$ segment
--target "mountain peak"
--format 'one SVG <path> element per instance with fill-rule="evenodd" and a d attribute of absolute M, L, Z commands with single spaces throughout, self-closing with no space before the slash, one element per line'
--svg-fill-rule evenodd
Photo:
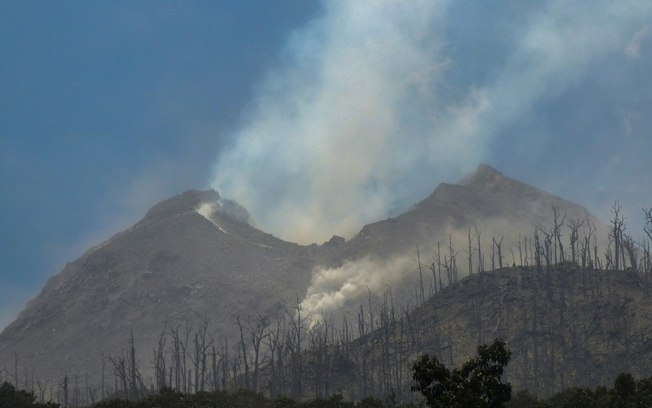
<path fill-rule="evenodd" d="M 201 204 L 205 202 L 214 203 L 221 199 L 217 191 L 211 189 L 206 191 L 190 190 L 182 193 L 160 202 L 152 207 L 145 216 L 145 219 L 160 218 L 166 217 L 175 214 L 193 211 Z"/>
<path fill-rule="evenodd" d="M 458 184 L 463 185 L 483 185 L 493 181 L 499 178 L 504 178 L 505 176 L 499 171 L 493 167 L 487 164 L 483 163 L 478 166 L 474 172 L 460 180 Z"/>

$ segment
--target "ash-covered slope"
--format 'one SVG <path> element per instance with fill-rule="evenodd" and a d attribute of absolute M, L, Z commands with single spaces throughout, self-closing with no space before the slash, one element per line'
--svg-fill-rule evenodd
<path fill-rule="evenodd" d="M 363 361 L 368 370 L 391 373 L 400 372 L 400 376 L 363 383 L 356 377 L 341 385 L 350 394 L 359 396 L 363 387 L 378 395 L 387 395 L 387 384 L 401 396 L 409 397 L 411 363 L 424 352 L 433 355 L 449 367 L 458 367 L 474 355 L 478 345 L 491 342 L 496 338 L 503 339 L 512 353 L 504 378 L 517 390 L 527 390 L 540 397 L 548 397 L 564 389 L 575 386 L 610 385 L 619 373 L 627 372 L 639 377 L 648 377 L 652 371 L 652 302 L 648 272 L 628 270 L 609 271 L 590 268 L 567 262 L 537 271 L 533 266 L 511 267 L 469 276 L 457 284 L 445 289 L 411 312 L 400 315 L 388 313 L 383 327 L 353 342 L 347 351 L 346 359 L 352 362 L 351 372 L 356 372 Z"/>
<path fill-rule="evenodd" d="M 413 251 L 418 243 L 422 248 L 430 248 L 440 240 L 445 247 L 451 235 L 458 249 L 464 248 L 467 238 L 469 226 L 477 226 L 485 242 L 491 243 L 492 237 L 498 239 L 505 237 L 504 249 L 508 251 L 510 246 L 515 245 L 519 235 L 531 235 L 535 226 L 550 226 L 553 222 L 553 207 L 557 207 L 560 217 L 566 216 L 566 222 L 572 219 L 591 223 L 601 230 L 602 223 L 581 206 L 506 176 L 490 166 L 482 163 L 475 172 L 461 180 L 458 184 L 441 183 L 431 195 L 400 216 L 365 226 L 357 236 L 347 243 L 345 255 L 349 259 L 355 259 L 371 254 L 381 257 L 407 251 Z"/>
<path fill-rule="evenodd" d="M 0 367 L 10 365 L 16 352 L 21 367 L 34 367 L 40 376 L 61 375 L 64 369 L 71 373 L 98 373 L 101 354 L 117 354 L 126 346 L 129 330 L 133 328 L 142 364 L 148 366 L 157 335 L 164 328 L 209 317 L 216 336 L 229 335 L 234 332 L 233 323 L 236 316 L 255 312 L 265 313 L 302 295 L 309 280 L 315 257 L 313 248 L 288 243 L 255 229 L 241 221 L 247 213 L 231 202 L 222 202 L 215 191 L 190 191 L 158 204 L 138 223 L 88 251 L 75 261 L 66 265 L 62 272 L 49 280 L 41 292 L 0 336 Z"/>
<path fill-rule="evenodd" d="M 14 366 L 14 355 L 18 356 L 21 374 L 34 367 L 38 378 L 50 383 L 63 372 L 96 375 L 100 372 L 101 355 L 117 355 L 125 349 L 131 328 L 134 332 L 138 360 L 144 374 L 151 367 L 152 353 L 162 329 L 209 318 L 214 339 L 228 338 L 231 346 L 239 335 L 235 317 L 271 313 L 284 306 L 292 307 L 308 293 L 320 298 L 322 291 L 336 291 L 339 283 L 329 278 L 322 287 L 315 283 L 315 265 L 335 266 L 367 256 L 388 258 L 404 256 L 418 244 L 425 248 L 437 239 L 448 241 L 448 233 L 465 242 L 468 225 L 479 225 L 490 246 L 491 236 L 530 234 L 534 225 L 551 223 L 553 205 L 570 218 L 586 219 L 599 224 L 584 208 L 507 177 L 484 164 L 460 184 L 442 184 L 427 198 L 401 216 L 366 226 L 349 243 L 336 238 L 321 246 L 303 246 L 283 241 L 248 225 L 246 210 L 234 203 L 220 198 L 215 191 L 190 191 L 155 205 L 140 222 L 88 251 L 47 282 L 42 291 L 0 335 L 0 368 Z M 394 279 L 391 284 L 402 285 L 405 293 L 412 294 L 409 280 Z M 357 279 L 365 297 L 370 287 L 365 279 Z M 342 273 L 342 288 L 351 289 L 349 276 Z M 379 294 L 388 286 L 376 279 Z M 351 304 L 358 302 L 351 294 Z"/>

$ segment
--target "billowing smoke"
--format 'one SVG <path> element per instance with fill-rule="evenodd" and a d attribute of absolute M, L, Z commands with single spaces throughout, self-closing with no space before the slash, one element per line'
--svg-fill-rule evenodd
<path fill-rule="evenodd" d="M 285 238 L 301 242 L 324 241 L 332 234 L 351 235 L 362 223 L 387 215 L 397 196 L 402 194 L 399 181 L 413 169 L 416 161 L 425 159 L 423 141 L 434 135 L 437 102 L 435 91 L 446 61 L 439 57 L 437 34 L 445 10 L 443 1 L 421 0 L 412 2 L 382 1 L 359 2 L 335 1 L 325 3 L 324 15 L 293 36 L 288 47 L 286 64 L 269 74 L 259 93 L 243 127 L 236 133 L 234 146 L 220 157 L 215 173 L 214 185 L 220 193 L 242 203 L 265 228 Z M 442 153 L 434 160 L 452 163 Z"/>
<path fill-rule="evenodd" d="M 399 254 L 390 254 L 384 258 L 368 256 L 354 261 L 346 261 L 340 266 L 331 268 L 318 267 L 313 270 L 311 282 L 301 306 L 305 316 L 317 322 L 322 317 L 340 317 L 344 311 L 357 310 L 362 304 L 366 309 L 370 300 L 373 308 L 377 307 L 387 293 L 391 293 L 392 301 L 401 306 L 408 304 L 415 306 L 420 300 L 422 286 L 425 300 L 434 292 L 468 275 L 469 237 L 471 241 L 471 266 L 476 274 L 480 268 L 485 272 L 514 265 L 535 265 L 535 256 L 532 250 L 535 227 L 543 228 L 548 232 L 553 224 L 553 215 L 550 207 L 530 210 L 534 218 L 529 220 L 497 217 L 485 218 L 466 226 L 447 224 L 433 235 L 417 242 L 420 249 L 418 256 L 416 249 Z M 606 230 L 596 219 L 566 207 L 561 215 L 568 223 L 572 220 L 583 223 L 579 237 L 584 238 L 591 228 L 592 239 L 597 239 L 601 249 L 606 247 Z M 543 233 L 539 232 L 542 240 Z"/>
<path fill-rule="evenodd" d="M 334 268 L 325 268 L 319 267 L 314 270 L 311 284 L 301 305 L 306 316 L 317 319 L 321 316 L 327 316 L 332 313 L 336 313 L 346 306 L 357 308 L 359 302 L 363 302 L 369 293 L 374 294 L 383 293 L 386 289 L 391 289 L 406 279 L 409 274 L 414 274 L 418 264 L 412 254 L 399 255 L 388 260 L 373 259 L 368 257 L 355 261 L 347 261 L 342 266 Z"/>
<path fill-rule="evenodd" d="M 460 24 L 460 15 L 450 15 L 458 4 L 442 0 L 389 1 L 324 1 L 323 14 L 290 36 L 282 63 L 268 72 L 238 130 L 232 136 L 232 145 L 221 153 L 214 170 L 213 186 L 223 195 L 244 204 L 261 227 L 281 237 L 299 242 L 322 242 L 334 233 L 350 237 L 362 224 L 382 218 L 417 201 L 442 180 L 453 180 L 482 161 L 492 159 L 491 145 L 505 142 L 503 133 L 517 121 L 523 122 L 539 103 L 561 95 L 606 61 L 616 59 L 640 56 L 648 33 L 646 26 L 652 16 L 651 1 L 552 1 L 514 8 L 519 14 L 510 17 L 504 14 L 510 7 L 483 16 L 502 19 L 514 29 L 504 36 L 500 54 L 469 62 L 475 66 L 486 63 L 491 72 L 477 80 L 471 75 L 453 75 L 466 69 L 447 37 L 447 24 Z M 535 148 L 540 140 L 512 137 L 508 143 Z M 474 24 L 466 21 L 470 33 Z"/>

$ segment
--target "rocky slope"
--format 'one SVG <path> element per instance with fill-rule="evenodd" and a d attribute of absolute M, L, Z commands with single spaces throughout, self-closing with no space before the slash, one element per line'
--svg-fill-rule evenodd
<path fill-rule="evenodd" d="M 268 312 L 292 301 L 304 291 L 317 258 L 313 248 L 287 243 L 253 228 L 222 212 L 215 192 L 190 191 L 156 205 L 134 226 L 88 251 L 49 280 L 41 292 L 0 336 L 0 366 L 11 367 L 14 353 L 19 356 L 20 365 L 36 367 L 41 375 L 50 376 L 59 375 L 63 369 L 72 372 L 97 372 L 101 354 L 115 354 L 124 349 L 131 327 L 139 346 L 139 360 L 148 364 L 157 335 L 164 327 L 210 318 L 216 334 L 232 333 L 234 317 L 253 311 Z M 203 203 L 218 211 L 207 211 L 208 218 L 197 212 Z"/>
<path fill-rule="evenodd" d="M 248 225 L 246 210 L 210 191 L 190 191 L 157 204 L 134 226 L 89 250 L 48 281 L 42 291 L 0 335 L 0 369 L 13 366 L 16 355 L 23 370 L 33 367 L 39 377 L 52 381 L 64 371 L 71 373 L 98 373 L 102 355 L 118 354 L 125 348 L 131 328 L 137 343 L 138 360 L 149 367 L 153 348 L 162 329 L 210 318 L 211 334 L 216 338 L 237 339 L 239 334 L 233 320 L 237 317 L 257 313 L 267 314 L 296 304 L 313 284 L 313 269 L 319 265 L 335 266 L 366 257 L 389 258 L 413 251 L 416 245 L 431 248 L 436 240 L 448 241 L 448 234 L 465 242 L 468 225 L 479 225 L 485 237 L 504 236 L 515 243 L 518 234 L 530 234 L 534 225 L 551 223 L 553 205 L 570 218 L 586 219 L 600 225 L 584 208 L 512 179 L 483 164 L 475 172 L 458 184 L 442 184 L 427 198 L 399 217 L 366 226 L 348 243 L 336 237 L 323 245 L 303 246 L 283 241 Z"/>
<path fill-rule="evenodd" d="M 507 239 L 505 247 L 509 247 L 519 236 L 531 234 L 535 226 L 550 226 L 553 221 L 553 207 L 558 208 L 560 216 L 566 214 L 566 220 L 575 219 L 583 221 L 587 220 L 599 227 L 603 224 L 581 206 L 504 175 L 489 165 L 481 164 L 474 173 L 464 178 L 457 184 L 441 183 L 432 194 L 398 217 L 385 220 L 365 226 L 358 235 L 348 242 L 345 251 L 345 257 L 356 258 L 370 254 L 384 256 L 404 251 L 414 250 L 418 243 L 423 248 L 431 247 L 438 241 L 448 244 L 449 234 L 457 241 L 457 248 L 463 248 L 467 241 L 468 227 L 475 225 L 482 232 L 482 236 L 490 243 L 492 235 L 498 239 L 503 235 Z"/>
<path fill-rule="evenodd" d="M 410 399 L 410 365 L 422 352 L 434 355 L 449 367 L 459 366 L 474 354 L 478 345 L 502 338 L 513 354 L 506 372 L 506 380 L 511 382 L 515 390 L 525 389 L 540 397 L 549 396 L 571 386 L 591 386 L 611 384 L 619 373 L 628 372 L 640 378 L 652 375 L 652 303 L 650 277 L 651 271 L 610 271 L 585 268 L 573 263 L 564 263 L 538 272 L 535 267 L 511 267 L 468 277 L 457 284 L 445 289 L 411 312 L 398 315 L 389 308 L 375 312 L 386 322 L 375 331 L 338 350 L 348 362 L 348 379 L 336 385 L 353 396 L 398 394 Z M 362 376 L 362 366 L 373 375 Z"/>

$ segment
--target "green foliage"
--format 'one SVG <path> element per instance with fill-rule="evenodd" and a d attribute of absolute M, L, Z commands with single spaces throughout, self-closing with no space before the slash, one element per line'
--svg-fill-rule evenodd
<path fill-rule="evenodd" d="M 575 387 L 564 390 L 547 400 L 538 400 L 526 391 L 520 391 L 511 398 L 511 386 L 501 382 L 501 376 L 510 356 L 503 342 L 497 340 L 490 344 L 478 347 L 478 355 L 467 362 L 460 368 L 450 371 L 435 358 L 424 356 L 413 365 L 415 384 L 413 390 L 422 392 L 429 407 L 463 408 L 488 407 L 525 408 L 652 408 L 652 377 L 636 380 L 631 374 L 623 373 L 616 378 L 612 387 L 599 386 L 593 389 L 586 387 Z M 228 392 L 222 391 L 185 394 L 169 389 L 165 389 L 158 394 L 149 396 L 137 401 L 114 399 L 97 403 L 89 408 L 305 408 L 417 408 L 411 404 L 400 404 L 392 400 L 384 401 L 370 397 L 356 402 L 348 401 L 338 394 L 325 399 L 319 399 L 302 402 L 284 397 L 273 400 L 251 391 Z M 62 408 L 58 403 L 37 403 L 33 393 L 17 389 L 9 383 L 3 383 L 0 387 L 0 408 Z"/>
<path fill-rule="evenodd" d="M 211 392 L 199 392 L 195 394 L 183 394 L 166 388 L 158 394 L 150 396 L 138 401 L 113 400 L 97 403 L 91 408 L 185 408 L 189 407 L 196 408 L 369 408 L 402 407 L 407 408 L 412 405 L 390 405 L 376 399 L 368 398 L 358 402 L 346 401 L 339 393 L 326 399 L 317 399 L 304 402 L 300 402 L 284 397 L 273 400 L 267 398 L 260 394 L 249 391 L 241 391 L 233 393 L 223 391 Z"/>
<path fill-rule="evenodd" d="M 652 377 L 635 380 L 631 374 L 622 373 L 615 380 L 612 388 L 608 389 L 602 385 L 593 389 L 586 387 L 574 387 L 563 390 L 546 401 L 538 401 L 525 392 L 519 392 L 512 401 L 505 405 L 509 408 L 645 408 L 652 407 Z"/>
<path fill-rule="evenodd" d="M 508 363 L 511 355 L 504 342 L 496 339 L 491 345 L 482 345 L 478 347 L 477 356 L 468 361 L 461 367 L 450 371 L 435 357 L 424 355 L 413 365 L 413 378 L 416 383 L 411 390 L 421 392 L 430 407 L 473 408 L 495 408 L 504 407 L 504 403 L 511 399 L 511 385 L 503 383 L 501 378 L 505 367 Z"/>
<path fill-rule="evenodd" d="M 549 400 L 546 406 L 564 408 L 596 408 L 600 406 L 596 397 L 596 393 L 589 388 L 579 387 L 574 387 L 565 390 L 557 394 Z"/>
<path fill-rule="evenodd" d="M 0 408 L 59 408 L 59 404 L 49 403 L 36 403 L 34 394 L 30 392 L 22 390 L 16 390 L 14 386 L 8 382 L 4 382 L 0 387 Z"/>
<path fill-rule="evenodd" d="M 508 408 L 543 408 L 543 407 L 536 398 L 527 391 L 521 390 L 514 395 L 505 405 Z"/>
<path fill-rule="evenodd" d="M 356 403 L 349 401 L 345 401 L 341 394 L 336 394 L 327 399 L 318 399 L 307 402 L 302 407 L 309 408 L 354 408 Z"/>

